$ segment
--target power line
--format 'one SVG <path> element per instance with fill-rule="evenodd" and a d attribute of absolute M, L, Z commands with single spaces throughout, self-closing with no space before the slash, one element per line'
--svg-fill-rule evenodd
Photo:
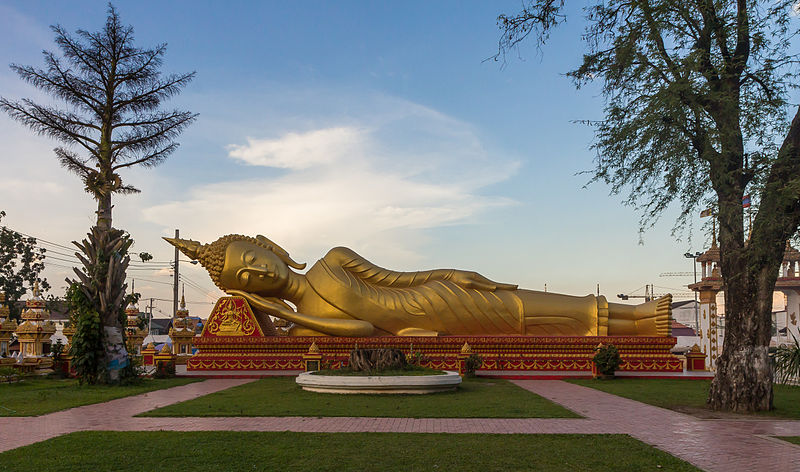
<path fill-rule="evenodd" d="M 184 274 L 181 274 L 180 277 L 181 279 L 189 282 L 197 286 L 197 287 L 207 291 L 212 291 L 214 290 L 210 290 L 206 287 L 194 280 L 188 277 Z"/>
<path fill-rule="evenodd" d="M 0 226 L 2 229 L 16 233 L 26 237 L 35 239 L 37 244 L 41 243 L 68 251 L 74 251 L 71 253 L 63 253 L 55 249 L 49 248 L 44 248 L 48 252 L 52 252 L 62 256 L 71 257 L 75 257 L 74 252 L 78 248 L 67 246 L 19 231 L 10 228 L 6 226 Z M 159 265 L 168 266 L 172 263 L 169 261 L 153 261 L 141 262 L 131 261 L 130 265 L 145 266 L 155 266 Z"/>
<path fill-rule="evenodd" d="M 12 229 L 5 226 L 2 226 L 3 229 L 17 233 L 27 237 L 35 239 L 37 243 L 41 241 L 43 243 L 47 244 L 64 249 L 68 250 L 72 250 L 72 248 L 40 238 L 18 231 Z"/>
<path fill-rule="evenodd" d="M 140 280 L 155 283 L 167 285 L 172 285 L 172 282 L 167 282 L 159 281 L 143 278 L 136 277 L 135 280 Z"/>
<path fill-rule="evenodd" d="M 44 260 L 45 263 L 47 259 L 50 259 L 62 262 L 74 263 L 79 264 L 83 264 L 77 259 L 73 260 L 69 259 L 65 259 L 56 257 L 49 256 L 51 257 L 46 257 Z"/>

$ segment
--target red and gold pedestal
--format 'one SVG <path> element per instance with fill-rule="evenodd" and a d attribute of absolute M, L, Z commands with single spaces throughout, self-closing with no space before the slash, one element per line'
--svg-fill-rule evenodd
<path fill-rule="evenodd" d="M 686 371 L 706 371 L 706 359 L 707 355 L 702 352 L 699 346 L 696 343 L 685 356 L 686 358 Z"/>
<path fill-rule="evenodd" d="M 408 352 L 421 352 L 424 366 L 439 369 L 461 371 L 464 359 L 472 353 L 480 355 L 483 359 L 481 374 L 514 375 L 534 373 L 562 375 L 566 374 L 587 375 L 592 371 L 592 360 L 597 344 L 613 344 L 618 348 L 622 361 L 619 372 L 677 373 L 683 370 L 682 361 L 670 352 L 677 339 L 673 337 L 602 336 L 574 337 L 484 336 L 402 337 L 398 336 L 364 337 L 343 337 L 327 336 L 313 337 L 265 336 L 257 320 L 245 299 L 238 297 L 224 297 L 219 299 L 212 311 L 201 335 L 193 340 L 198 352 L 188 362 L 188 370 L 212 374 L 223 371 L 250 371 L 301 371 L 306 369 L 306 362 L 310 347 L 315 344 L 326 365 L 336 369 L 346 365 L 350 351 L 355 348 L 396 348 Z M 468 352 L 462 350 L 465 344 L 469 347 Z"/>
<path fill-rule="evenodd" d="M 151 341 L 142 351 L 142 366 L 155 366 L 155 355 L 157 354 L 157 350 L 155 348 L 153 343 Z"/>
<path fill-rule="evenodd" d="M 164 344 L 163 348 L 157 353 L 153 356 L 154 364 L 157 368 L 160 363 L 167 363 L 171 361 L 174 362 L 176 357 L 171 351 L 168 345 Z"/>

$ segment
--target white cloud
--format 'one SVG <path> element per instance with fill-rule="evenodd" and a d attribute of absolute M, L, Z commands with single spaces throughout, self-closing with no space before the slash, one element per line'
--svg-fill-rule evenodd
<path fill-rule="evenodd" d="M 314 130 L 303 133 L 288 133 L 278 139 L 259 139 L 247 138 L 247 145 L 228 145 L 229 156 L 250 165 L 291 169 L 305 169 L 315 165 L 332 163 L 363 147 L 364 131 L 348 127 L 336 127 L 326 129 Z"/>

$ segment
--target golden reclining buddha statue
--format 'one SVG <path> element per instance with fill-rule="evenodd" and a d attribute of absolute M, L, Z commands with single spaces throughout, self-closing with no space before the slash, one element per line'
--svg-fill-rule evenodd
<path fill-rule="evenodd" d="M 199 261 L 219 288 L 229 294 L 244 297 L 255 310 L 293 323 L 289 335 L 378 336 L 499 335 L 569 336 L 624 335 L 669 336 L 671 321 L 671 295 L 639 305 L 609 303 L 604 296 L 575 296 L 521 289 L 516 285 L 493 282 L 475 272 L 452 269 L 442 269 L 413 272 L 396 272 L 376 266 L 348 248 L 334 247 L 304 274 L 295 271 L 304 269 L 306 265 L 295 262 L 284 249 L 264 236 L 227 235 L 207 245 L 192 240 L 164 238 L 190 258 Z"/>

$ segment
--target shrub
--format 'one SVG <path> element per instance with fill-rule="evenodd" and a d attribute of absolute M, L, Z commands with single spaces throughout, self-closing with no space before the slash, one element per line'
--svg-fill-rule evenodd
<path fill-rule="evenodd" d="M 17 370 L 13 367 L 0 367 L 0 382 L 11 382 L 19 380 L 19 376 Z"/>
<path fill-rule="evenodd" d="M 794 334 L 790 332 L 794 340 L 792 344 L 779 346 L 771 355 L 774 368 L 775 378 L 781 383 L 787 383 L 787 381 L 800 377 L 800 344 Z"/>
<path fill-rule="evenodd" d="M 418 366 L 422 366 L 430 362 L 430 359 L 426 356 L 420 351 L 414 351 L 412 345 L 412 348 L 406 356 L 407 363 L 411 365 Z"/>
<path fill-rule="evenodd" d="M 156 370 L 153 377 L 161 379 L 166 378 L 171 378 L 175 376 L 176 370 L 174 361 L 162 361 L 156 361 Z"/>
<path fill-rule="evenodd" d="M 480 355 L 476 354 L 472 354 L 466 358 L 464 362 L 464 372 L 466 376 L 470 377 L 474 377 L 477 370 L 481 367 L 483 363 L 483 359 Z"/>
<path fill-rule="evenodd" d="M 619 367 L 621 363 L 621 359 L 618 350 L 613 344 L 603 345 L 602 344 L 596 349 L 596 353 L 592 360 L 597 368 L 598 373 L 608 376 L 613 376 L 615 372 Z"/>

